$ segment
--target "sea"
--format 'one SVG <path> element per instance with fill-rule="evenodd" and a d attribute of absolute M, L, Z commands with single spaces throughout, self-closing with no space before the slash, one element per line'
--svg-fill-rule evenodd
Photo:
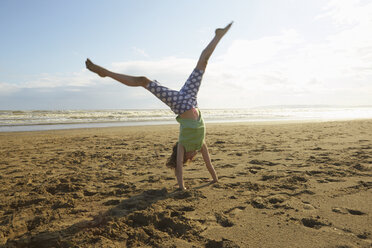
<path fill-rule="evenodd" d="M 0 132 L 38 131 L 47 130 L 69 129 L 78 128 L 89 128 L 123 126 L 156 125 L 173 124 L 177 124 L 174 113 L 167 109 L 119 109 L 115 110 L 0 110 Z M 206 123 L 247 122 L 257 123 L 270 122 L 332 121 L 343 120 L 372 119 L 372 106 L 344 107 L 346 106 L 267 106 L 265 107 L 259 107 L 243 109 L 201 109 L 202 114 Z"/>

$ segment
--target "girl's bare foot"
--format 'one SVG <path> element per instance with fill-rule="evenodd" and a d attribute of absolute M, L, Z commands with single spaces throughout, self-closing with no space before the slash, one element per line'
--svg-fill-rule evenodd
<path fill-rule="evenodd" d="M 223 37 L 230 28 L 232 26 L 233 22 L 232 22 L 229 24 L 224 28 L 219 28 L 215 30 L 215 35 L 220 37 L 221 38 Z"/>
<path fill-rule="evenodd" d="M 102 77 L 106 77 L 107 76 L 106 71 L 107 73 L 107 70 L 97 65 L 93 64 L 88 58 L 85 63 L 86 63 L 86 68 Z"/>

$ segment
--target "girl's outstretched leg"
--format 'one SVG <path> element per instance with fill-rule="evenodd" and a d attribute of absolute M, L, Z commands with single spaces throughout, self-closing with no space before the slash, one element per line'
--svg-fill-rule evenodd
<path fill-rule="evenodd" d="M 201 55 L 197 64 L 196 68 L 200 70 L 205 71 L 207 64 L 209 59 L 216 47 L 218 43 L 227 32 L 230 28 L 232 26 L 233 22 L 232 22 L 229 24 L 224 28 L 220 28 L 215 30 L 215 36 L 205 49 L 203 51 Z"/>
<path fill-rule="evenodd" d="M 85 63 L 86 63 L 86 68 L 102 77 L 110 77 L 128 86 L 136 87 L 141 86 L 145 88 L 147 87 L 147 85 L 152 81 L 142 76 L 138 77 L 115 73 L 108 70 L 93 63 L 88 59 L 87 59 Z"/>

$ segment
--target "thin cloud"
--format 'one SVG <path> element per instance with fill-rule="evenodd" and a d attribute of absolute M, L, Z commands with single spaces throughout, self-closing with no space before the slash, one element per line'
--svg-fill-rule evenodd
<path fill-rule="evenodd" d="M 20 88 L 16 85 L 7 83 L 1 83 L 0 81 L 0 96 L 5 96 L 10 95 L 18 91 L 19 89 Z"/>
<path fill-rule="evenodd" d="M 45 90 L 52 91 L 54 89 L 70 91 L 79 91 L 79 88 L 91 87 L 96 85 L 97 78 L 95 75 L 88 72 L 84 69 L 83 71 L 67 74 L 54 74 L 44 73 L 39 75 L 35 75 L 34 79 L 27 81 L 15 84 L 5 83 L 0 83 L 0 95 L 11 95 L 16 93 L 24 89 L 34 89 L 45 92 Z"/>
<path fill-rule="evenodd" d="M 134 47 L 132 47 L 132 49 L 135 53 L 147 58 L 150 56 L 145 52 L 145 50 L 140 48 Z"/>
<path fill-rule="evenodd" d="M 319 19 L 330 18 L 334 23 L 340 27 L 347 27 L 351 25 L 357 25 L 371 20 L 372 3 L 367 1 L 353 0 L 331 0 L 325 7 L 323 13 L 315 17 L 315 19 Z"/>
<path fill-rule="evenodd" d="M 230 64 L 237 68 L 248 68 L 254 65 L 271 62 L 279 57 L 281 58 L 286 55 L 283 53 L 288 49 L 293 49 L 295 45 L 300 43 L 302 39 L 298 33 L 294 29 L 282 31 L 280 35 L 264 37 L 256 40 L 235 40 L 231 45 L 225 54 L 218 59 L 225 64 Z"/>

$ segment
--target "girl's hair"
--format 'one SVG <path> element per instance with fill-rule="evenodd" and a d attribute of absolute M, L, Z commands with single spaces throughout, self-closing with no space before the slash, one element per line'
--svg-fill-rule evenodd
<path fill-rule="evenodd" d="M 171 156 L 168 159 L 166 165 L 168 168 L 175 169 L 177 164 L 177 151 L 178 143 L 177 141 L 173 147 Z"/>
<path fill-rule="evenodd" d="M 175 169 L 177 165 L 177 154 L 178 142 L 176 142 L 172 149 L 172 153 L 170 157 L 168 159 L 166 165 L 168 168 Z M 186 162 L 186 154 L 185 152 L 184 159 L 184 164 L 182 165 L 186 166 L 191 160 L 187 160 Z"/>

